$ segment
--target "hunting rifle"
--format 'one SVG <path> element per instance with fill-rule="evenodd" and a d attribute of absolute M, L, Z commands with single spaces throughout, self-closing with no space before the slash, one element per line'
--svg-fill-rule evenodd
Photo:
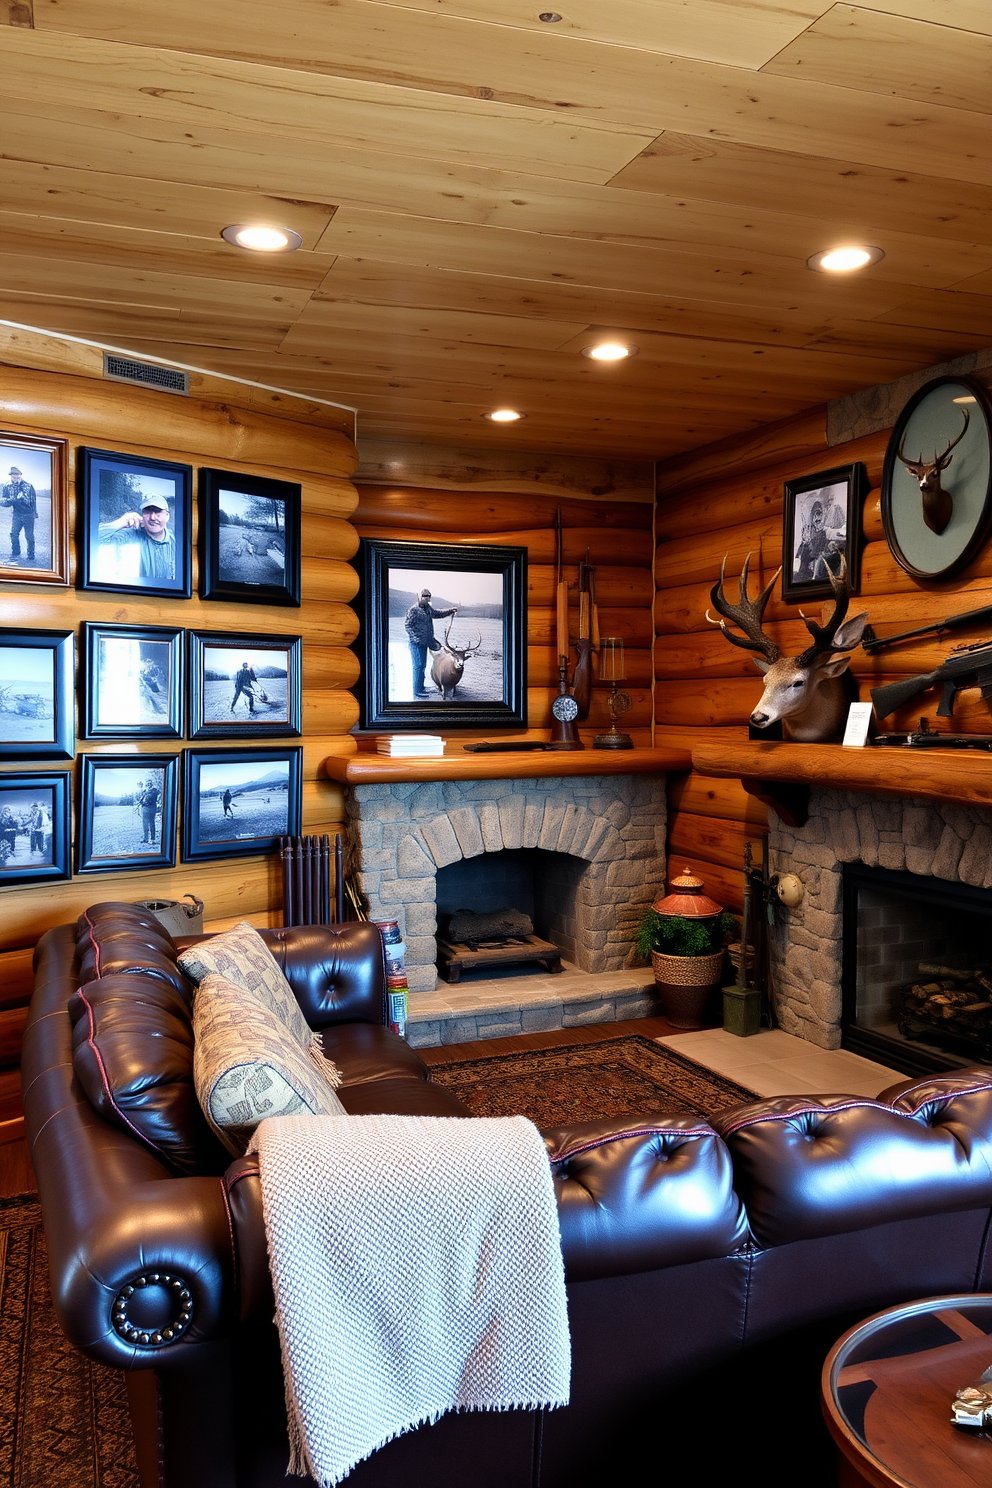
<path fill-rule="evenodd" d="M 873 689 L 871 695 L 876 715 L 880 719 L 887 716 L 919 694 L 936 685 L 942 685 L 942 696 L 937 711 L 938 717 L 952 717 L 955 692 L 967 686 L 978 686 L 986 703 L 992 704 L 992 640 L 958 648 L 938 667 L 932 671 Z"/>
<path fill-rule="evenodd" d="M 929 635 L 937 635 L 974 624 L 983 624 L 992 620 L 992 605 L 942 619 L 922 627 L 902 632 L 888 637 L 878 638 L 870 625 L 865 627 L 862 638 L 863 649 L 870 655 L 898 642 Z"/>

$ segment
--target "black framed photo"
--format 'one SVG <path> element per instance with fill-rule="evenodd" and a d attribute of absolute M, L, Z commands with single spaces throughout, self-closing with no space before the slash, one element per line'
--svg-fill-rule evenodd
<path fill-rule="evenodd" d="M 301 637 L 230 634 L 189 631 L 190 737 L 194 739 L 240 737 L 299 736 L 301 732 L 302 700 L 301 667 Z"/>
<path fill-rule="evenodd" d="M 2 628 L 0 632 L 0 760 L 73 759 L 75 744 L 74 709 L 74 632 Z"/>
<path fill-rule="evenodd" d="M 200 470 L 200 592 L 203 599 L 300 606 L 301 577 L 301 488 L 299 484 L 206 468 Z"/>
<path fill-rule="evenodd" d="M 361 544 L 363 677 L 361 727 L 370 729 L 526 727 L 526 627 L 527 549 L 478 545 L 470 546 L 363 539 Z"/>
<path fill-rule="evenodd" d="M 179 754 L 86 755 L 80 756 L 77 841 L 77 872 L 117 872 L 133 868 L 174 867 L 176 830 Z"/>
<path fill-rule="evenodd" d="M 889 549 L 902 568 L 917 580 L 947 579 L 968 565 L 986 541 L 992 521 L 992 402 L 982 384 L 968 377 L 942 376 L 927 383 L 910 398 L 897 419 L 887 446 L 883 469 L 880 506 L 884 533 Z"/>
<path fill-rule="evenodd" d="M 793 603 L 832 595 L 829 572 L 838 573 L 842 557 L 846 561 L 850 593 L 858 593 L 860 580 L 861 532 L 862 505 L 868 488 L 864 464 L 855 463 L 785 482 L 782 600 Z"/>
<path fill-rule="evenodd" d="M 70 843 L 71 784 L 68 772 L 13 772 L 0 774 L 0 887 L 46 883 L 71 878 Z"/>
<path fill-rule="evenodd" d="M 278 850 L 280 836 L 300 834 L 302 791 L 302 750 L 300 746 L 269 749 L 185 750 L 182 856 L 184 861 L 262 854 Z"/>
<path fill-rule="evenodd" d="M 69 574 L 68 442 L 66 438 L 0 431 L 0 583 L 20 582 L 68 586 Z"/>
<path fill-rule="evenodd" d="M 138 592 L 188 598 L 192 591 L 192 466 L 89 448 L 79 450 L 80 585 L 85 589 Z"/>
<path fill-rule="evenodd" d="M 174 627 L 109 625 L 98 622 L 84 622 L 82 638 L 83 661 L 82 728 L 84 738 L 183 738 L 183 629 Z"/>

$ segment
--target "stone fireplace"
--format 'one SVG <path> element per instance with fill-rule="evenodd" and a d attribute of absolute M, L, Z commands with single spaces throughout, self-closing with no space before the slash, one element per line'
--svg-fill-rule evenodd
<path fill-rule="evenodd" d="M 795 872 L 803 881 L 806 895 L 797 909 L 783 912 L 772 938 L 772 978 L 779 1026 L 824 1048 L 851 1047 L 874 1058 L 883 1059 L 880 1047 L 872 1054 L 856 1035 L 843 1034 L 844 936 L 844 864 L 883 870 L 891 876 L 910 875 L 918 887 L 937 880 L 928 902 L 915 914 L 897 910 L 891 903 L 895 884 L 880 882 L 864 901 L 864 910 L 876 919 L 866 928 L 877 940 L 906 942 L 897 975 L 904 981 L 913 977 L 920 961 L 975 957 L 975 935 L 965 927 L 968 915 L 992 916 L 992 894 L 978 892 L 992 890 L 992 811 L 958 804 L 884 798 L 867 794 L 812 790 L 807 824 L 801 829 L 788 828 L 772 815 L 769 837 L 770 868 L 773 873 Z M 952 911 L 943 887 L 959 885 L 964 928 L 949 934 L 940 921 Z M 850 883 L 848 889 L 848 985 L 852 978 Z M 880 949 L 877 957 L 869 950 L 866 960 L 885 960 Z M 910 1057 L 907 1068 L 927 1067 Z"/>
<path fill-rule="evenodd" d="M 347 790 L 350 852 L 359 887 L 368 902 L 370 919 L 398 919 L 405 943 L 412 1012 L 418 993 L 431 993 L 437 984 L 436 945 L 439 871 L 443 871 L 442 908 L 452 906 L 451 868 L 464 862 L 466 899 L 471 897 L 472 860 L 483 860 L 482 874 L 492 882 L 500 855 L 508 854 L 507 870 L 519 871 L 522 858 L 534 854 L 545 935 L 557 943 L 568 961 L 587 975 L 621 972 L 626 965 L 642 909 L 662 893 L 665 875 L 666 796 L 664 775 L 612 775 L 354 785 Z M 513 978 L 507 978 L 507 996 L 511 995 Z"/>

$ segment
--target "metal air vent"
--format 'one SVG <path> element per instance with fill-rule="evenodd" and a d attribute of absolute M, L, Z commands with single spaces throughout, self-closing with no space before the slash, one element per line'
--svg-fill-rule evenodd
<path fill-rule="evenodd" d="M 110 353 L 104 353 L 104 376 L 109 379 L 138 384 L 181 395 L 188 395 L 188 374 L 171 368 L 142 362 Z"/>

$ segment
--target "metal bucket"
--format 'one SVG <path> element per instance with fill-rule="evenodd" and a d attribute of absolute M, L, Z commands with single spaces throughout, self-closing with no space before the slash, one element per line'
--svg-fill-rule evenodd
<path fill-rule="evenodd" d="M 187 893 L 184 899 L 192 902 L 158 899 L 136 902 L 134 906 L 146 910 L 157 918 L 174 938 L 202 934 L 204 902 Z"/>

